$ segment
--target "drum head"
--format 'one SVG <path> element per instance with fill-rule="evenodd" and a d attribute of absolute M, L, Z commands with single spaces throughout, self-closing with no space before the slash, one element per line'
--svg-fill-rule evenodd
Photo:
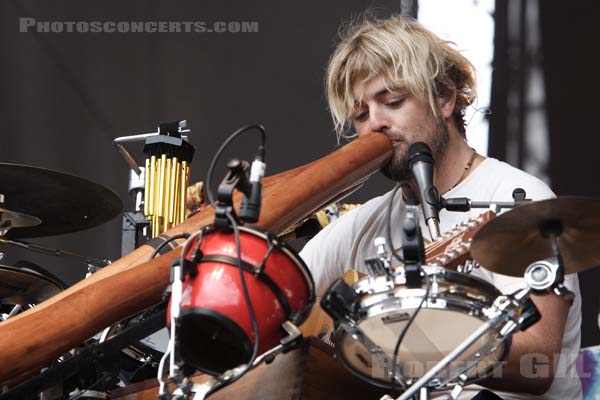
<path fill-rule="evenodd" d="M 209 309 L 196 307 L 182 312 L 180 319 L 180 327 L 178 332 L 182 358 L 189 364 L 200 371 L 213 375 L 218 375 L 233 367 L 247 363 L 251 358 L 253 346 L 247 334 L 233 321 L 222 314 Z"/>

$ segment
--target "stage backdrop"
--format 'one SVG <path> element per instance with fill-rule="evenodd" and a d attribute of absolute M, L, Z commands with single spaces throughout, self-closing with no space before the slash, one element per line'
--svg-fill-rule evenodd
<path fill-rule="evenodd" d="M 323 92 L 324 70 L 335 41 L 339 24 L 371 6 L 399 12 L 400 1 L 304 1 L 300 2 L 194 1 L 104 1 L 100 2 L 7 0 L 0 2 L 0 119 L 1 123 L 0 162 L 30 165 L 74 174 L 111 188 L 122 198 L 127 211 L 134 206 L 127 192 L 128 167 L 111 143 L 114 137 L 154 131 L 159 122 L 186 118 L 192 131 L 191 140 L 197 150 L 192 167 L 192 180 L 203 180 L 211 157 L 228 134 L 244 124 L 262 123 L 268 132 L 267 154 L 268 174 L 280 172 L 321 157 L 337 146 Z M 592 173 L 598 141 L 591 113 L 583 114 L 594 102 L 589 82 L 597 81 L 572 67 L 591 61 L 587 49 L 594 42 L 585 29 L 593 24 L 591 14 L 580 13 L 576 2 L 560 3 L 551 15 L 563 22 L 552 20 L 542 31 L 549 39 L 545 43 L 545 57 L 559 66 L 549 78 L 551 102 L 552 165 L 551 178 L 558 193 L 600 194 L 600 187 Z M 225 22 L 231 32 L 119 33 L 36 32 L 36 26 L 28 26 L 33 19 L 37 22 L 68 21 L 198 21 L 211 28 L 216 21 Z M 93 256 L 119 258 L 122 220 L 117 218 L 111 222 L 80 233 L 31 240 L 36 243 Z M 83 278 L 86 266 L 68 259 L 24 253 L 2 245 L 5 265 L 21 259 L 37 263 L 71 284 Z M 360 203 L 392 186 L 379 174 L 347 201 Z M 223 157 L 253 158 L 257 137 L 249 135 L 240 139 Z M 584 304 L 592 305 L 584 320 L 594 322 L 598 303 L 597 294 L 584 294 Z M 258 28 L 253 32 L 233 32 L 238 27 L 227 22 L 248 22 Z M 563 28 L 572 11 L 582 20 Z M 141 146 L 131 146 L 132 153 L 142 162 Z M 597 334 L 596 322 L 588 324 L 588 331 Z M 222 163 L 215 173 L 218 181 L 223 173 Z M 34 186 L 24 196 L 38 196 Z"/>

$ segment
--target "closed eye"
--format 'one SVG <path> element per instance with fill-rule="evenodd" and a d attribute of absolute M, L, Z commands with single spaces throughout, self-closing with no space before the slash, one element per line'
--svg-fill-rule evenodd
<path fill-rule="evenodd" d="M 405 99 L 403 98 L 401 99 L 400 99 L 392 101 L 386 103 L 387 106 L 391 107 L 396 108 L 400 107 L 403 103 Z"/>
<path fill-rule="evenodd" d="M 357 114 L 356 114 L 352 117 L 354 121 L 362 122 L 366 120 L 368 115 L 368 112 L 364 111 Z"/>

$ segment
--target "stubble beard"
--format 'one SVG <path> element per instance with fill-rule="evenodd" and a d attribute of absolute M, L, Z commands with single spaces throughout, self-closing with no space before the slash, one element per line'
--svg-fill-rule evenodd
<path fill-rule="evenodd" d="M 447 126 L 443 119 L 431 115 L 431 121 L 428 128 L 415 142 L 422 141 L 429 145 L 435 162 L 438 162 L 444 158 L 449 141 L 449 131 Z M 381 170 L 384 175 L 390 179 L 399 182 L 410 178 L 410 171 L 408 165 L 408 149 L 413 143 L 407 143 L 406 150 L 393 154 L 392 158 L 388 164 Z"/>

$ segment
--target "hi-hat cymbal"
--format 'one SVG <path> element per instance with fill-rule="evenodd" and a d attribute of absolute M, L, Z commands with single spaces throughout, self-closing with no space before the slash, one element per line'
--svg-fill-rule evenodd
<path fill-rule="evenodd" d="M 30 227 L 38 225 L 42 222 L 39 218 L 27 214 L 14 211 L 4 208 L 0 207 L 0 236 L 4 236 L 9 230 L 13 228 Z"/>
<path fill-rule="evenodd" d="M 41 302 L 62 291 L 64 285 L 56 279 L 54 279 L 48 274 L 42 274 L 33 270 L 29 270 L 0 265 L 0 304 L 10 304 L 17 305 L 36 304 Z"/>
<path fill-rule="evenodd" d="M 47 236 L 69 233 L 94 227 L 110 220 L 117 216 L 122 210 L 122 203 L 118 195 L 103 186 L 72 175 L 46 169 L 21 165 L 0 163 L 0 193 L 4 195 L 4 203 L 3 208 L 39 218 L 42 222 L 36 226 L 13 228 L 5 235 L 9 238 L 27 238 Z"/>
<path fill-rule="evenodd" d="M 558 241 L 558 246 L 564 261 L 565 273 L 581 272 L 600 265 L 600 199 L 576 196 L 567 196 L 558 198 L 540 201 L 517 207 L 495 218 L 482 227 L 474 237 L 470 250 L 472 257 L 488 270 L 509 276 L 523 276 L 528 264 L 552 256 L 550 240 L 542 235 L 541 228 L 558 222 L 563 226 Z"/>

